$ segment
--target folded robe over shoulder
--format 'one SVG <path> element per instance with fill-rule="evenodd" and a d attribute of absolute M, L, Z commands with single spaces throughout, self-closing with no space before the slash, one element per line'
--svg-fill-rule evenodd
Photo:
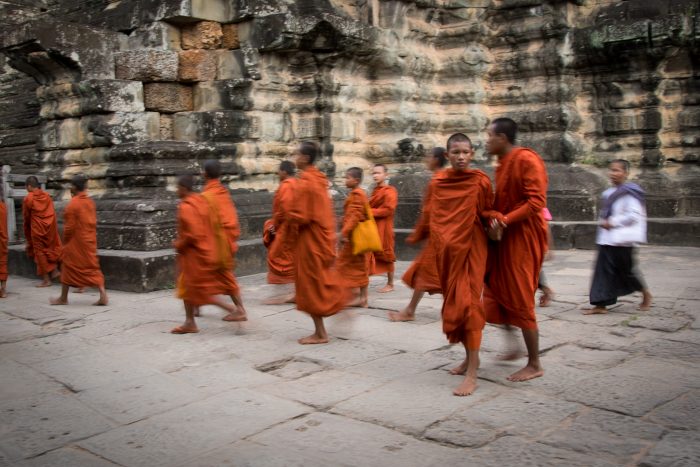
<path fill-rule="evenodd" d="M 395 187 L 387 185 L 375 187 L 370 197 L 369 202 L 374 217 L 376 222 L 380 238 L 382 242 L 383 251 L 373 253 L 372 258 L 373 260 L 371 274 L 382 274 L 394 270 L 394 264 L 396 260 L 395 251 L 394 222 L 394 217 L 398 202 L 398 193 Z"/>
<path fill-rule="evenodd" d="M 334 264 L 336 257 L 336 248 L 335 219 L 328 190 L 328 182 L 324 174 L 312 166 L 304 170 L 296 182 L 292 207 L 289 213 L 290 220 L 298 226 L 298 234 L 296 244 L 296 267 L 295 284 L 297 309 L 318 317 L 330 316 L 340 311 L 348 300 L 347 290 L 342 285 Z"/>
<path fill-rule="evenodd" d="M 271 284 L 285 284 L 294 282 L 295 244 L 297 229 L 296 225 L 288 220 L 288 214 L 293 204 L 295 179 L 289 178 L 282 181 L 275 194 L 273 202 L 273 217 L 271 221 L 275 229 L 274 238 L 269 246 L 267 259 L 268 269 L 267 281 Z"/>
<path fill-rule="evenodd" d="M 337 268 L 344 286 L 349 288 L 364 287 L 369 284 L 369 253 L 365 253 L 358 255 L 353 255 L 352 233 L 359 223 L 367 219 L 366 208 L 368 201 L 364 191 L 360 188 L 355 188 L 349 194 L 344 205 L 344 214 L 341 232 L 342 238 L 346 239 L 339 253 L 337 264 Z"/>
<path fill-rule="evenodd" d="M 57 221 L 53 201 L 48 194 L 37 187 L 24 198 L 23 205 L 24 232 L 27 245 L 27 255 L 33 259 L 37 265 L 37 275 L 47 274 L 56 269 L 62 254 L 62 246 L 57 225 Z"/>
<path fill-rule="evenodd" d="M 5 203 L 0 200 L 0 280 L 3 281 L 7 280 L 8 276 L 7 262 L 8 250 L 8 241 L 9 243 L 7 224 L 7 211 Z"/>
<path fill-rule="evenodd" d="M 507 155 L 502 158 L 496 172 L 496 182 L 494 210 L 507 217 L 507 226 L 500 241 L 493 245 L 489 253 L 489 278 L 484 298 L 488 323 L 507 324 L 526 329 L 537 329 L 534 300 L 543 259 L 547 249 L 547 225 L 542 212 L 546 205 L 547 175 L 543 161 L 538 154 L 528 148 L 516 147 Z"/>
<path fill-rule="evenodd" d="M 81 192 L 72 198 L 66 207 L 63 214 L 64 222 L 63 239 L 64 243 L 61 273 L 61 282 L 66 285 L 77 287 L 100 287 L 104 285 L 104 277 L 100 268 L 97 252 L 97 244 L 96 229 L 97 219 L 95 205 L 85 192 Z"/>

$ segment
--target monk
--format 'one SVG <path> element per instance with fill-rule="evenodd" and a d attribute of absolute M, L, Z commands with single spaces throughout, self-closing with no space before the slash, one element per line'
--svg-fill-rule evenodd
<path fill-rule="evenodd" d="M 62 288 L 60 297 L 51 299 L 49 304 L 56 305 L 67 305 L 69 288 L 74 287 L 80 288 L 89 287 L 96 287 L 99 291 L 99 300 L 92 305 L 99 306 L 106 306 L 108 302 L 104 278 L 100 268 L 97 252 L 97 234 L 96 230 L 97 218 L 95 204 L 87 194 L 86 189 L 87 179 L 83 176 L 77 175 L 72 178 L 70 186 L 72 198 L 64 210 L 63 253 L 61 272 L 61 278 Z"/>
<path fill-rule="evenodd" d="M 394 250 L 394 216 L 398 201 L 398 193 L 396 188 L 387 184 L 388 170 L 384 164 L 376 164 L 371 173 L 376 184 L 369 201 L 382 243 L 383 251 L 373 253 L 372 257 L 373 261 L 371 271 L 372 276 L 387 273 L 387 285 L 380 289 L 378 293 L 386 293 L 394 290 L 394 273 L 396 257 Z"/>
<path fill-rule="evenodd" d="M 282 161 L 278 171 L 280 183 L 273 200 L 273 217 L 267 221 L 264 233 L 264 243 L 268 249 L 267 262 L 268 266 L 267 283 L 272 284 L 294 284 L 294 269 L 296 226 L 288 221 L 288 213 L 291 208 L 296 170 L 294 163 L 290 161 Z M 271 304 L 276 303 L 293 302 L 294 292 L 281 297 L 277 297 L 266 302 Z"/>
<path fill-rule="evenodd" d="M 296 166 L 301 172 L 294 189 L 294 197 L 289 216 L 290 221 L 297 225 L 298 233 L 296 244 L 296 265 L 295 284 L 297 309 L 308 313 L 314 321 L 315 333 L 297 341 L 301 344 L 323 344 L 330 341 L 322 318 L 338 313 L 348 301 L 346 294 L 334 265 L 336 257 L 336 233 L 332 202 L 328 192 L 328 179 L 313 165 L 319 154 L 318 144 L 311 142 L 303 142 L 294 152 Z"/>
<path fill-rule="evenodd" d="M 361 168 L 353 167 L 346 171 L 346 187 L 351 190 L 344 204 L 344 215 L 341 230 L 341 246 L 337 262 L 337 268 L 344 286 L 351 289 L 359 288 L 359 295 L 347 305 L 353 306 L 368 307 L 369 268 L 369 253 L 364 253 L 357 255 L 353 254 L 352 233 L 359 223 L 367 220 L 368 200 L 364 191 L 358 186 L 362 183 L 363 173 Z"/>
<path fill-rule="evenodd" d="M 235 317 L 238 310 L 235 305 L 223 302 L 217 295 L 231 292 L 232 283 L 226 284 L 222 277 L 230 279 L 231 271 L 221 264 L 222 260 L 217 243 L 218 239 L 210 217 L 210 203 L 201 195 L 193 192 L 194 178 L 190 175 L 185 175 L 178 178 L 177 195 L 182 200 L 178 208 L 177 237 L 173 245 L 178 254 L 177 259 L 178 269 L 177 294 L 184 302 L 186 317 L 184 324 L 170 330 L 174 334 L 199 333 L 195 320 L 195 308 L 210 304 L 216 305 Z"/>
<path fill-rule="evenodd" d="M 40 189 L 38 179 L 34 176 L 29 176 L 26 180 L 26 188 L 28 193 L 23 202 L 23 222 L 27 255 L 34 260 L 37 266 L 37 274 L 42 277 L 42 282 L 35 287 L 50 287 L 53 279 L 59 276 L 58 266 L 62 253 L 62 249 L 53 202 L 49 194 Z"/>
<path fill-rule="evenodd" d="M 7 298 L 7 292 L 6 288 L 8 276 L 7 260 L 8 254 L 8 246 L 9 240 L 8 235 L 7 212 L 7 208 L 3 200 L 2 185 L 2 181 L 0 178 L 0 298 Z"/>
<path fill-rule="evenodd" d="M 247 314 L 240 293 L 240 289 L 233 273 L 235 255 L 238 249 L 237 242 L 240 236 L 240 226 L 235 205 L 227 188 L 223 186 L 219 179 L 221 175 L 221 163 L 217 160 L 206 160 L 203 167 L 203 176 L 206 182 L 201 196 L 208 202 L 210 213 L 209 217 L 217 240 L 217 253 L 219 257 L 222 285 L 236 306 L 236 312 L 222 317 L 223 321 L 247 321 Z"/>
<path fill-rule="evenodd" d="M 414 321 L 417 306 L 426 292 L 430 294 L 441 293 L 439 277 L 437 270 L 434 250 L 428 236 L 425 246 L 402 277 L 402 281 L 413 290 L 412 297 L 407 307 L 400 312 L 390 311 L 388 315 L 391 321 Z M 433 174 L 433 179 L 444 168 L 448 159 L 444 148 L 435 147 L 426 158 L 426 165 Z M 405 240 L 410 244 L 417 243 L 416 238 L 425 236 L 425 234 L 415 232 Z M 427 229 L 427 224 L 422 226 Z"/>
<path fill-rule="evenodd" d="M 486 149 L 489 153 L 498 157 L 499 164 L 496 170 L 496 181 L 494 211 L 490 218 L 490 237 L 500 239 L 490 251 L 488 283 L 485 291 L 484 300 L 488 322 L 521 328 L 528 354 L 528 364 L 523 368 L 507 378 L 515 382 L 525 381 L 542 376 L 544 372 L 539 357 L 539 341 L 534 299 L 543 259 L 547 249 L 547 226 L 542 212 L 546 205 L 547 175 L 543 161 L 537 153 L 530 149 L 514 146 L 517 133 L 517 124 L 509 118 L 497 118 L 489 125 Z"/>

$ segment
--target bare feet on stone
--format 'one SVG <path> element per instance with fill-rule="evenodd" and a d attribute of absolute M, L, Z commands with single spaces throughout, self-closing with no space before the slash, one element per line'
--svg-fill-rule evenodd
<path fill-rule="evenodd" d="M 554 297 L 554 294 L 551 288 L 547 287 L 543 287 L 542 292 L 543 292 L 539 300 L 539 306 L 542 307 L 549 307 Z"/>
<path fill-rule="evenodd" d="M 640 311 L 649 311 L 651 308 L 653 298 L 650 292 L 646 291 L 643 291 L 643 298 L 642 303 L 636 308 Z"/>
<path fill-rule="evenodd" d="M 178 326 L 172 329 L 170 332 L 174 334 L 198 333 L 199 331 L 197 327 L 192 327 L 182 325 L 184 326 Z"/>
<path fill-rule="evenodd" d="M 388 312 L 388 316 L 390 321 L 397 322 L 406 322 L 415 320 L 415 313 L 411 313 L 405 310 L 400 312 L 392 311 Z"/>
<path fill-rule="evenodd" d="M 449 374 L 454 375 L 465 375 L 467 371 L 468 367 L 468 360 L 466 357 L 465 360 L 459 365 L 449 370 Z"/>
<path fill-rule="evenodd" d="M 608 310 L 604 307 L 595 306 L 595 307 L 586 308 L 582 309 L 582 314 L 586 315 L 603 314 L 607 314 Z"/>
<path fill-rule="evenodd" d="M 7 293 L 6 290 L 2 289 L 1 291 L 0 289 L 0 298 L 5 298 L 7 297 Z"/>
<path fill-rule="evenodd" d="M 311 335 L 300 339 L 299 338 L 298 343 L 303 345 L 324 344 L 329 342 L 328 336 L 321 336 L 315 333 Z"/>
<path fill-rule="evenodd" d="M 107 306 L 108 304 L 108 299 L 104 298 L 105 299 L 100 298 L 100 299 L 92 304 L 92 306 Z"/>
<path fill-rule="evenodd" d="M 51 287 L 52 285 L 51 281 L 47 281 L 45 280 L 35 286 L 37 288 Z"/>
<path fill-rule="evenodd" d="M 394 286 L 392 285 L 386 285 L 386 286 L 378 290 L 378 293 L 386 293 L 394 291 Z"/>
<path fill-rule="evenodd" d="M 280 305 L 290 303 L 295 303 L 295 294 L 290 294 L 274 297 L 268 298 L 261 303 L 264 305 Z"/>
<path fill-rule="evenodd" d="M 368 301 L 367 299 L 363 299 L 360 297 L 356 297 L 346 304 L 347 307 L 354 307 L 367 308 L 368 306 Z"/>
<path fill-rule="evenodd" d="M 543 376 L 544 370 L 540 367 L 536 367 L 529 365 L 518 371 L 507 378 L 508 381 L 515 382 L 522 382 L 537 378 Z"/>
<path fill-rule="evenodd" d="M 248 320 L 247 315 L 245 311 L 239 311 L 241 310 L 237 311 L 238 312 L 228 314 L 222 318 L 223 321 L 232 322 L 239 322 L 246 321 Z"/>
<path fill-rule="evenodd" d="M 454 389 L 453 394 L 456 396 L 467 396 L 473 394 L 477 387 L 477 381 L 476 377 L 471 376 L 467 376 L 463 381 L 458 387 Z"/>
<path fill-rule="evenodd" d="M 66 305 L 68 304 L 67 300 L 60 298 L 62 297 L 59 297 L 55 298 L 51 298 L 48 302 L 52 305 Z"/>

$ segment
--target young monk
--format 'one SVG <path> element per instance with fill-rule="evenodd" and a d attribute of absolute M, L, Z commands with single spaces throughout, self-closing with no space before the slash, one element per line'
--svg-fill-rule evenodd
<path fill-rule="evenodd" d="M 398 201 L 398 193 L 396 188 L 387 184 L 388 170 L 384 164 L 376 164 L 371 172 L 375 183 L 375 187 L 370 197 L 369 203 L 376 222 L 383 248 L 383 251 L 373 253 L 372 257 L 373 261 L 371 269 L 371 275 L 387 274 L 387 285 L 380 289 L 378 293 L 386 293 L 394 290 L 394 272 L 396 259 L 394 249 L 394 216 Z"/>
<path fill-rule="evenodd" d="M 99 300 L 92 305 L 105 306 L 109 303 L 104 283 L 104 277 L 100 268 L 97 252 L 97 243 L 96 228 L 97 220 L 95 204 L 88 196 L 86 191 L 87 179 L 83 176 L 77 175 L 72 178 L 70 190 L 73 197 L 64 210 L 63 253 L 61 272 L 61 278 L 62 288 L 60 297 L 51 299 L 50 304 L 55 305 L 66 305 L 68 300 L 69 287 L 83 288 L 88 287 L 96 287 L 99 291 Z"/>
<path fill-rule="evenodd" d="M 638 309 L 644 311 L 650 310 L 652 300 L 652 296 L 636 264 L 636 245 L 646 242 L 646 209 L 643 189 L 634 183 L 626 182 L 629 175 L 629 161 L 617 159 L 610 162 L 608 174 L 613 187 L 603 192 L 599 223 L 596 242 L 599 248 L 590 293 L 590 302 L 592 307 L 582 312 L 586 314 L 607 314 L 607 307 L 616 303 L 618 297 L 640 290 L 643 297 Z"/>
<path fill-rule="evenodd" d="M 452 392 L 458 396 L 472 395 L 477 386 L 477 372 L 479 365 L 479 352 L 485 320 L 482 302 L 487 255 L 487 238 L 481 218 L 490 212 L 493 196 L 490 180 L 486 174 L 478 170 L 468 169 L 473 152 L 470 139 L 462 133 L 456 133 L 449 138 L 446 146 L 451 168 L 438 173 L 429 184 L 422 214 L 416 232 L 416 237 L 429 236 L 435 252 L 437 269 L 444 298 L 442 310 L 443 330 L 450 343 L 462 343 L 466 352 L 466 357 L 462 364 L 450 371 L 453 375 L 465 375 L 464 381 Z"/>
<path fill-rule="evenodd" d="M 8 237 L 7 212 L 7 208 L 3 200 L 2 181 L 0 178 L 0 298 L 7 298 L 7 292 L 6 288 L 8 276 L 7 262 L 9 238 Z"/>
<path fill-rule="evenodd" d="M 294 152 L 296 165 L 301 173 L 295 185 L 292 207 L 289 213 L 289 220 L 297 225 L 295 286 L 296 292 L 296 308 L 311 315 L 316 331 L 309 336 L 298 340 L 299 344 L 322 344 L 330 341 L 324 326 L 323 318 L 338 313 L 349 300 L 334 266 L 336 245 L 335 221 L 331 199 L 328 193 L 328 179 L 313 165 L 319 154 L 318 144 L 311 142 L 303 142 Z"/>
<path fill-rule="evenodd" d="M 177 238 L 172 244 L 178 254 L 177 259 L 179 272 L 177 283 L 177 294 L 184 302 L 186 317 L 184 324 L 170 330 L 174 334 L 199 333 L 195 320 L 195 308 L 209 304 L 216 305 L 234 316 L 239 312 L 236 306 L 220 300 L 217 295 L 230 292 L 230 285 L 222 283 L 222 278 L 227 272 L 232 275 L 231 271 L 221 265 L 221 256 L 218 251 L 217 236 L 211 221 L 209 202 L 201 195 L 193 192 L 194 178 L 190 175 L 185 175 L 178 178 L 177 194 L 181 201 L 178 209 Z"/>
<path fill-rule="evenodd" d="M 62 253 L 62 249 L 53 202 L 49 194 L 40 189 L 38 179 L 34 176 L 29 176 L 26 180 L 26 188 L 28 193 L 23 202 L 23 222 L 27 255 L 34 260 L 37 266 L 37 274 L 42 277 L 42 282 L 35 287 L 51 287 L 51 280 L 59 276 L 58 266 Z"/>
<path fill-rule="evenodd" d="M 240 226 L 235 205 L 232 200 L 228 189 L 222 185 L 219 179 L 221 175 L 221 163 L 217 160 L 206 160 L 203 167 L 203 175 L 205 183 L 202 195 L 209 205 L 209 216 L 217 241 L 217 251 L 221 271 L 220 278 L 226 294 L 230 296 L 237 309 L 235 313 L 231 313 L 223 317 L 223 321 L 247 321 L 247 314 L 240 293 L 240 289 L 233 273 L 235 255 L 238 249 L 237 242 L 240 236 Z M 194 312 L 198 315 L 198 309 Z"/>
<path fill-rule="evenodd" d="M 489 125 L 486 149 L 489 153 L 498 157 L 499 164 L 496 170 L 495 212 L 490 216 L 491 238 L 501 238 L 490 252 L 488 283 L 483 297 L 488 322 L 513 326 L 521 328 L 528 354 L 528 363 L 524 368 L 509 376 L 510 381 L 525 381 L 542 376 L 544 372 L 539 357 L 538 327 L 535 314 L 535 293 L 544 256 L 547 250 L 547 228 L 542 209 L 546 206 L 547 175 L 543 161 L 537 153 L 530 149 L 514 146 L 517 133 L 517 124 L 509 118 L 497 118 Z"/>
<path fill-rule="evenodd" d="M 426 291 L 430 294 L 441 293 L 439 278 L 436 265 L 434 249 L 428 238 L 422 250 L 402 277 L 402 281 L 414 291 L 410 303 L 400 312 L 392 311 L 388 313 L 390 321 L 414 321 L 416 309 Z M 433 179 L 443 169 L 448 159 L 444 148 L 435 147 L 426 158 L 426 165 L 433 174 Z M 407 243 L 416 243 L 416 237 L 426 236 L 414 231 L 412 235 L 407 238 Z"/>
<path fill-rule="evenodd" d="M 344 214 L 341 231 L 341 247 L 337 262 L 337 268 L 344 286 L 352 289 L 359 288 L 359 295 L 347 305 L 353 306 L 368 307 L 369 267 L 369 252 L 357 255 L 353 254 L 352 233 L 359 223 L 367 220 L 367 213 L 368 201 L 364 191 L 360 187 L 363 176 L 362 168 L 352 167 L 346 171 L 346 187 L 351 190 L 344 204 Z"/>
<path fill-rule="evenodd" d="M 282 161 L 278 171 L 280 183 L 273 200 L 273 217 L 268 223 L 266 233 L 270 239 L 267 261 L 268 266 L 267 283 L 272 284 L 294 284 L 294 266 L 296 229 L 294 225 L 288 221 L 288 216 L 293 200 L 293 193 L 296 169 L 294 163 L 290 161 Z M 294 295 L 290 295 L 287 299 L 292 299 Z"/>

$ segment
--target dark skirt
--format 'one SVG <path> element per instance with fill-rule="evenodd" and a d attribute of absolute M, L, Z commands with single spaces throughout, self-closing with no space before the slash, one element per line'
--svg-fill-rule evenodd
<path fill-rule="evenodd" d="M 630 294 L 636 291 L 641 291 L 646 288 L 643 277 L 636 267 L 635 254 L 635 247 L 600 245 L 590 292 L 590 303 L 595 306 L 605 307 L 616 303 L 618 297 Z"/>

